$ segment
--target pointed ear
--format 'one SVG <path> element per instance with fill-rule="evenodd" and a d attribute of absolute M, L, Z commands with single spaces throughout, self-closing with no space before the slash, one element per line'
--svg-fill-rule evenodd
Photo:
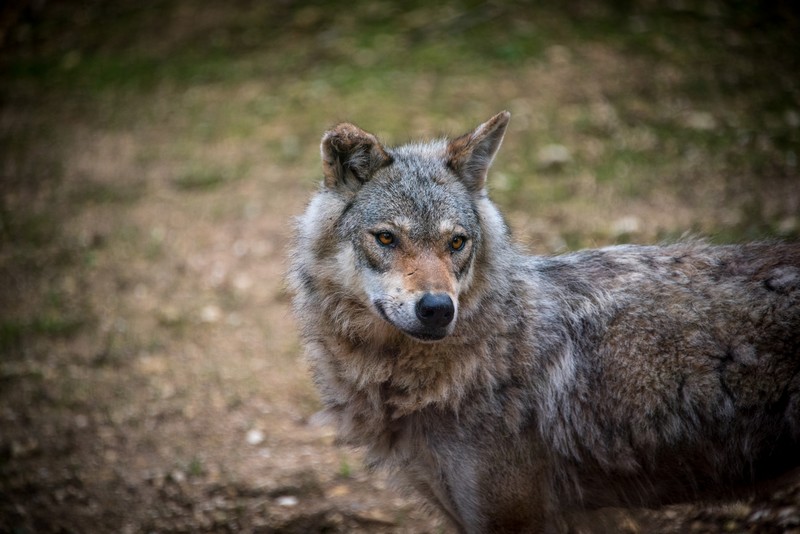
<path fill-rule="evenodd" d="M 501 143 L 510 119 L 510 112 L 503 111 L 477 127 L 474 131 L 452 140 L 448 145 L 446 155 L 448 166 L 458 175 L 469 190 L 476 193 L 483 190 L 488 169 Z"/>
<path fill-rule="evenodd" d="M 389 164 L 392 160 L 375 136 L 349 123 L 341 123 L 323 135 L 321 143 L 321 155 L 325 186 L 329 188 L 338 188 L 344 186 L 353 190 L 357 189 L 368 180 L 377 169 Z"/>

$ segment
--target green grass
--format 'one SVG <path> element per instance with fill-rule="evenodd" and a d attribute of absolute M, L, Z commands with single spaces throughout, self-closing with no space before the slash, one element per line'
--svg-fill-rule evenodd
<path fill-rule="evenodd" d="M 142 198 L 145 193 L 145 184 L 142 182 L 127 182 L 111 184 L 88 181 L 83 183 L 70 194 L 68 202 L 72 204 L 90 203 L 95 204 L 131 204 Z"/>
<path fill-rule="evenodd" d="M 338 476 L 341 478 L 348 479 L 352 477 L 353 471 L 352 467 L 346 458 L 342 458 L 339 465 Z"/>
<path fill-rule="evenodd" d="M 800 102 L 793 76 L 800 68 L 797 20 L 785 17 L 781 3 L 769 3 L 756 10 L 741 2 L 697 5 L 588 1 L 565 6 L 555 2 L 511 4 L 457 0 L 436 4 L 357 1 L 344 10 L 338 2 L 323 0 L 297 8 L 281 4 L 240 4 L 226 8 L 200 0 L 190 17 L 173 2 L 163 0 L 144 7 L 130 3 L 55 6 L 21 22 L 0 59 L 4 75 L 0 95 L 24 108 L 43 102 L 63 115 L 116 132 L 151 130 L 165 132 L 163 140 L 142 143 L 135 148 L 141 173 L 171 160 L 170 186 L 180 193 L 213 193 L 263 165 L 260 155 L 275 165 L 300 168 L 303 176 L 317 171 L 315 146 L 321 131 L 336 121 L 350 119 L 396 143 L 418 134 L 457 134 L 499 109 L 511 107 L 516 121 L 529 120 L 528 127 L 510 131 L 494 170 L 503 176 L 494 196 L 505 208 L 556 219 L 560 210 L 581 211 L 586 201 L 588 175 L 616 202 L 653 201 L 666 190 L 702 213 L 717 202 L 698 193 L 698 178 L 725 182 L 729 209 L 740 213 L 734 225 L 692 219 L 684 225 L 733 241 L 778 235 L 792 204 L 742 191 L 741 183 L 765 192 L 776 175 L 784 183 L 798 177 Z M 56 132 L 41 114 L 30 126 L 0 133 L 22 173 L 15 181 L 57 191 L 63 173 L 58 152 L 38 163 L 36 148 L 43 138 L 60 147 Z M 86 204 L 135 204 L 147 194 L 146 181 L 127 178 L 114 182 L 85 181 L 65 198 L 53 198 L 67 214 Z M 59 238 L 52 217 L 5 206 L 0 211 L 0 236 L 11 244 L 38 247 Z M 565 145 L 573 160 L 558 168 L 542 169 L 536 151 L 549 142 Z M 241 148 L 241 155 L 220 163 L 206 147 L 225 144 Z M 580 228 L 566 227 L 561 232 L 569 248 L 597 240 L 591 228 L 586 239 L 579 239 Z M 587 75 L 559 81 L 557 73 L 564 68 Z M 149 246 L 147 256 L 153 261 L 162 256 L 160 246 Z M 524 119 L 514 109 L 535 102 Z M 601 82 L 601 95 L 582 86 Z M 614 58 L 623 58 L 633 67 L 619 68 Z M 549 83 L 563 84 L 555 93 Z"/>
<path fill-rule="evenodd" d="M 0 353 L 4 353 L 9 350 L 17 348 L 21 345 L 26 337 L 42 335 L 53 338 L 60 337 L 68 337 L 73 335 L 85 325 L 85 320 L 79 318 L 45 314 L 28 320 L 11 320 L 0 322 Z"/>
<path fill-rule="evenodd" d="M 202 156 L 206 145 L 227 142 L 259 149 L 275 164 L 316 169 L 314 146 L 321 131 L 336 120 L 351 119 L 396 142 L 425 129 L 425 134 L 459 133 L 495 110 L 536 101 L 528 127 L 510 132 L 495 169 L 506 177 L 497 194 L 504 206 L 514 209 L 578 206 L 575 184 L 589 173 L 624 199 L 646 198 L 654 184 L 668 184 L 691 197 L 697 169 L 703 168 L 722 181 L 748 177 L 755 190 L 772 177 L 796 178 L 800 144 L 800 100 L 795 89 L 799 68 L 797 19 L 786 16 L 784 4 L 772 1 L 756 9 L 744 2 L 668 3 L 645 4 L 620 1 L 498 3 L 457 0 L 436 4 L 356 1 L 343 10 L 340 2 L 321 0 L 299 8 L 277 3 L 238 3 L 226 7 L 200 0 L 189 15 L 171 1 L 163 0 L 143 6 L 131 2 L 86 4 L 66 2 L 26 16 L 13 28 L 0 58 L 0 97 L 23 109 L 38 106 L 57 111 L 60 128 L 50 125 L 47 112 L 28 118 L 31 123 L 0 132 L 8 162 L 13 162 L 12 187 L 57 190 L 62 176 L 59 131 L 67 131 L 71 118 L 119 133 L 148 128 L 164 130 L 168 143 L 153 141 L 136 147 L 143 171 L 170 158 L 178 161 L 169 184 L 179 192 L 211 192 L 247 175 L 258 160 L 251 155 L 224 164 Z M 0 235 L 10 243 L 41 246 L 59 236 L 47 216 L 2 203 Z M 56 202 L 76 207 L 82 204 L 133 204 L 147 193 L 143 180 L 112 183 L 86 181 Z M 773 232 L 787 214 L 749 208 L 746 200 L 736 207 L 749 222 L 717 229 L 735 240 Z M 553 171 L 539 168 L 536 149 L 548 143 L 564 144 L 574 161 Z M 518 77 L 538 71 L 543 80 L 565 66 L 588 75 L 562 81 L 561 93 L 540 85 L 533 75 L 523 83 Z M 603 63 L 617 56 L 639 67 L 622 70 Z M 607 68 L 600 95 L 582 87 L 598 81 Z M 693 117 L 711 117 L 710 127 L 692 127 Z M 40 159 L 39 146 L 47 141 L 56 151 Z"/>
<path fill-rule="evenodd" d="M 217 187 L 228 180 L 223 173 L 214 169 L 202 169 L 198 168 L 184 173 L 180 175 L 173 180 L 173 184 L 177 189 L 186 191 L 199 190 L 209 190 Z"/>

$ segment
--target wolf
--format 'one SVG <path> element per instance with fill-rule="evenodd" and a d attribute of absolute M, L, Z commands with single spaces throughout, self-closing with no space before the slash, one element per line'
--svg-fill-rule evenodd
<path fill-rule="evenodd" d="M 610 506 L 646 506 L 739 494 L 800 464 L 800 244 L 775 242 L 714 246 L 698 240 L 658 246 L 623 245 L 546 257 L 527 256 L 513 240 L 501 214 L 487 195 L 487 173 L 506 131 L 511 114 L 501 112 L 463 136 L 389 147 L 352 123 L 339 124 L 323 135 L 321 146 L 323 181 L 297 222 L 287 271 L 293 304 L 312 377 L 342 441 L 363 448 L 369 465 L 388 469 L 403 486 L 412 488 L 448 518 L 460 533 L 563 531 L 568 512 Z"/>

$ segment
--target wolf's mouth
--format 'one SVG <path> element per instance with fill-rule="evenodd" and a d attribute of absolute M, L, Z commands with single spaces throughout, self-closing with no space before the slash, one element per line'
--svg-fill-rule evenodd
<path fill-rule="evenodd" d="M 397 328 L 405 334 L 417 340 L 425 342 L 432 342 L 439 341 L 447 337 L 448 333 L 446 328 L 439 328 L 416 331 L 401 327 L 389 317 L 381 302 L 376 300 L 372 302 L 383 319 L 396 328 Z"/>
<path fill-rule="evenodd" d="M 383 306 L 381 302 L 376 300 L 377 301 L 373 301 L 373 303 L 376 308 L 379 312 L 383 319 L 392 324 L 394 324 L 390 319 Z"/>
<path fill-rule="evenodd" d="M 403 332 L 412 337 L 416 339 L 421 341 L 430 342 L 439 341 L 448 336 L 446 331 L 439 333 L 426 333 L 414 332 L 403 330 Z"/>

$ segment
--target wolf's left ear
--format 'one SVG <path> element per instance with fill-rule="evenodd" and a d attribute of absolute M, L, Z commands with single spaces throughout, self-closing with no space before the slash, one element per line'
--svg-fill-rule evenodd
<path fill-rule="evenodd" d="M 367 132 L 350 123 L 341 123 L 323 135 L 321 143 L 321 154 L 325 186 L 329 188 L 338 188 L 343 186 L 354 191 L 367 181 L 376 170 L 391 163 L 392 159 L 374 135 Z"/>
<path fill-rule="evenodd" d="M 477 127 L 474 131 L 452 140 L 447 147 L 446 156 L 448 165 L 460 178 L 471 192 L 480 192 L 484 187 L 487 173 L 493 159 L 501 143 L 511 116 L 508 111 L 503 111 Z"/>

